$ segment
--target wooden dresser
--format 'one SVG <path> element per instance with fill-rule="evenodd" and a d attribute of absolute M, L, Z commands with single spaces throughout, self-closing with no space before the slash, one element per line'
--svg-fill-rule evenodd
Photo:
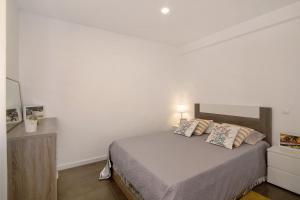
<path fill-rule="evenodd" d="M 7 136 L 8 160 L 8 200 L 57 200 L 57 182 L 56 159 L 56 149 L 57 127 L 57 122 L 56 118 L 47 118 L 39 121 L 37 132 L 31 133 L 26 133 L 25 130 L 24 123 L 19 125 L 9 132 Z"/>

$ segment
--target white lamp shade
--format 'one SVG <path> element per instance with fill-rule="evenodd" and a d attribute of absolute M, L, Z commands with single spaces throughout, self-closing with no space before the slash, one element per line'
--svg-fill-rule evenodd
<path fill-rule="evenodd" d="M 181 113 L 185 113 L 187 110 L 187 106 L 185 105 L 178 105 L 177 108 L 177 112 Z"/>

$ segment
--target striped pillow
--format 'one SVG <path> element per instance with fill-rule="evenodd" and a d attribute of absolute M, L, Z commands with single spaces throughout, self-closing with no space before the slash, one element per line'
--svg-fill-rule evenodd
<path fill-rule="evenodd" d="M 239 147 L 250 134 L 254 132 L 254 129 L 249 128 L 237 125 L 232 124 L 228 124 L 226 125 L 236 126 L 240 128 L 238 133 L 235 139 L 234 143 L 234 147 Z"/>
<path fill-rule="evenodd" d="M 195 130 L 194 131 L 194 135 L 198 135 L 198 136 L 203 134 L 209 127 L 212 122 L 212 120 L 206 120 L 200 119 L 196 119 L 198 122 L 199 120 L 199 122 Z"/>

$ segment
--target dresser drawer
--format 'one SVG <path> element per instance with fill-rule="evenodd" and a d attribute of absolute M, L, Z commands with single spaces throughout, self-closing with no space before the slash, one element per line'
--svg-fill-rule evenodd
<path fill-rule="evenodd" d="M 299 159 L 292 157 L 291 157 L 277 153 L 272 152 L 268 152 L 268 166 L 275 168 L 280 169 L 287 172 L 295 175 L 300 176 L 300 159 Z"/>
<path fill-rule="evenodd" d="M 268 182 L 286 189 L 296 193 L 299 194 L 300 194 L 300 176 L 297 176 L 293 174 L 288 173 L 279 169 L 268 167 Z"/>

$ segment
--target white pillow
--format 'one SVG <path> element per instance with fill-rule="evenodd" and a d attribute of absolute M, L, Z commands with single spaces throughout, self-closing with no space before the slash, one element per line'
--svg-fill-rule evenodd
<path fill-rule="evenodd" d="M 243 141 L 248 144 L 254 145 L 265 138 L 267 136 L 259 132 L 255 131 L 253 132 Z"/>
<path fill-rule="evenodd" d="M 187 137 L 191 137 L 193 133 L 199 122 L 200 121 L 195 120 L 193 121 L 186 121 L 181 124 L 174 132 L 174 133 L 181 135 L 183 135 Z"/>
<path fill-rule="evenodd" d="M 206 142 L 217 145 L 222 146 L 226 148 L 231 149 L 233 148 L 233 144 L 236 137 L 238 133 L 239 129 L 239 127 L 232 126 L 226 125 L 216 125 L 212 130 L 211 134 L 209 136 L 206 141 Z"/>

